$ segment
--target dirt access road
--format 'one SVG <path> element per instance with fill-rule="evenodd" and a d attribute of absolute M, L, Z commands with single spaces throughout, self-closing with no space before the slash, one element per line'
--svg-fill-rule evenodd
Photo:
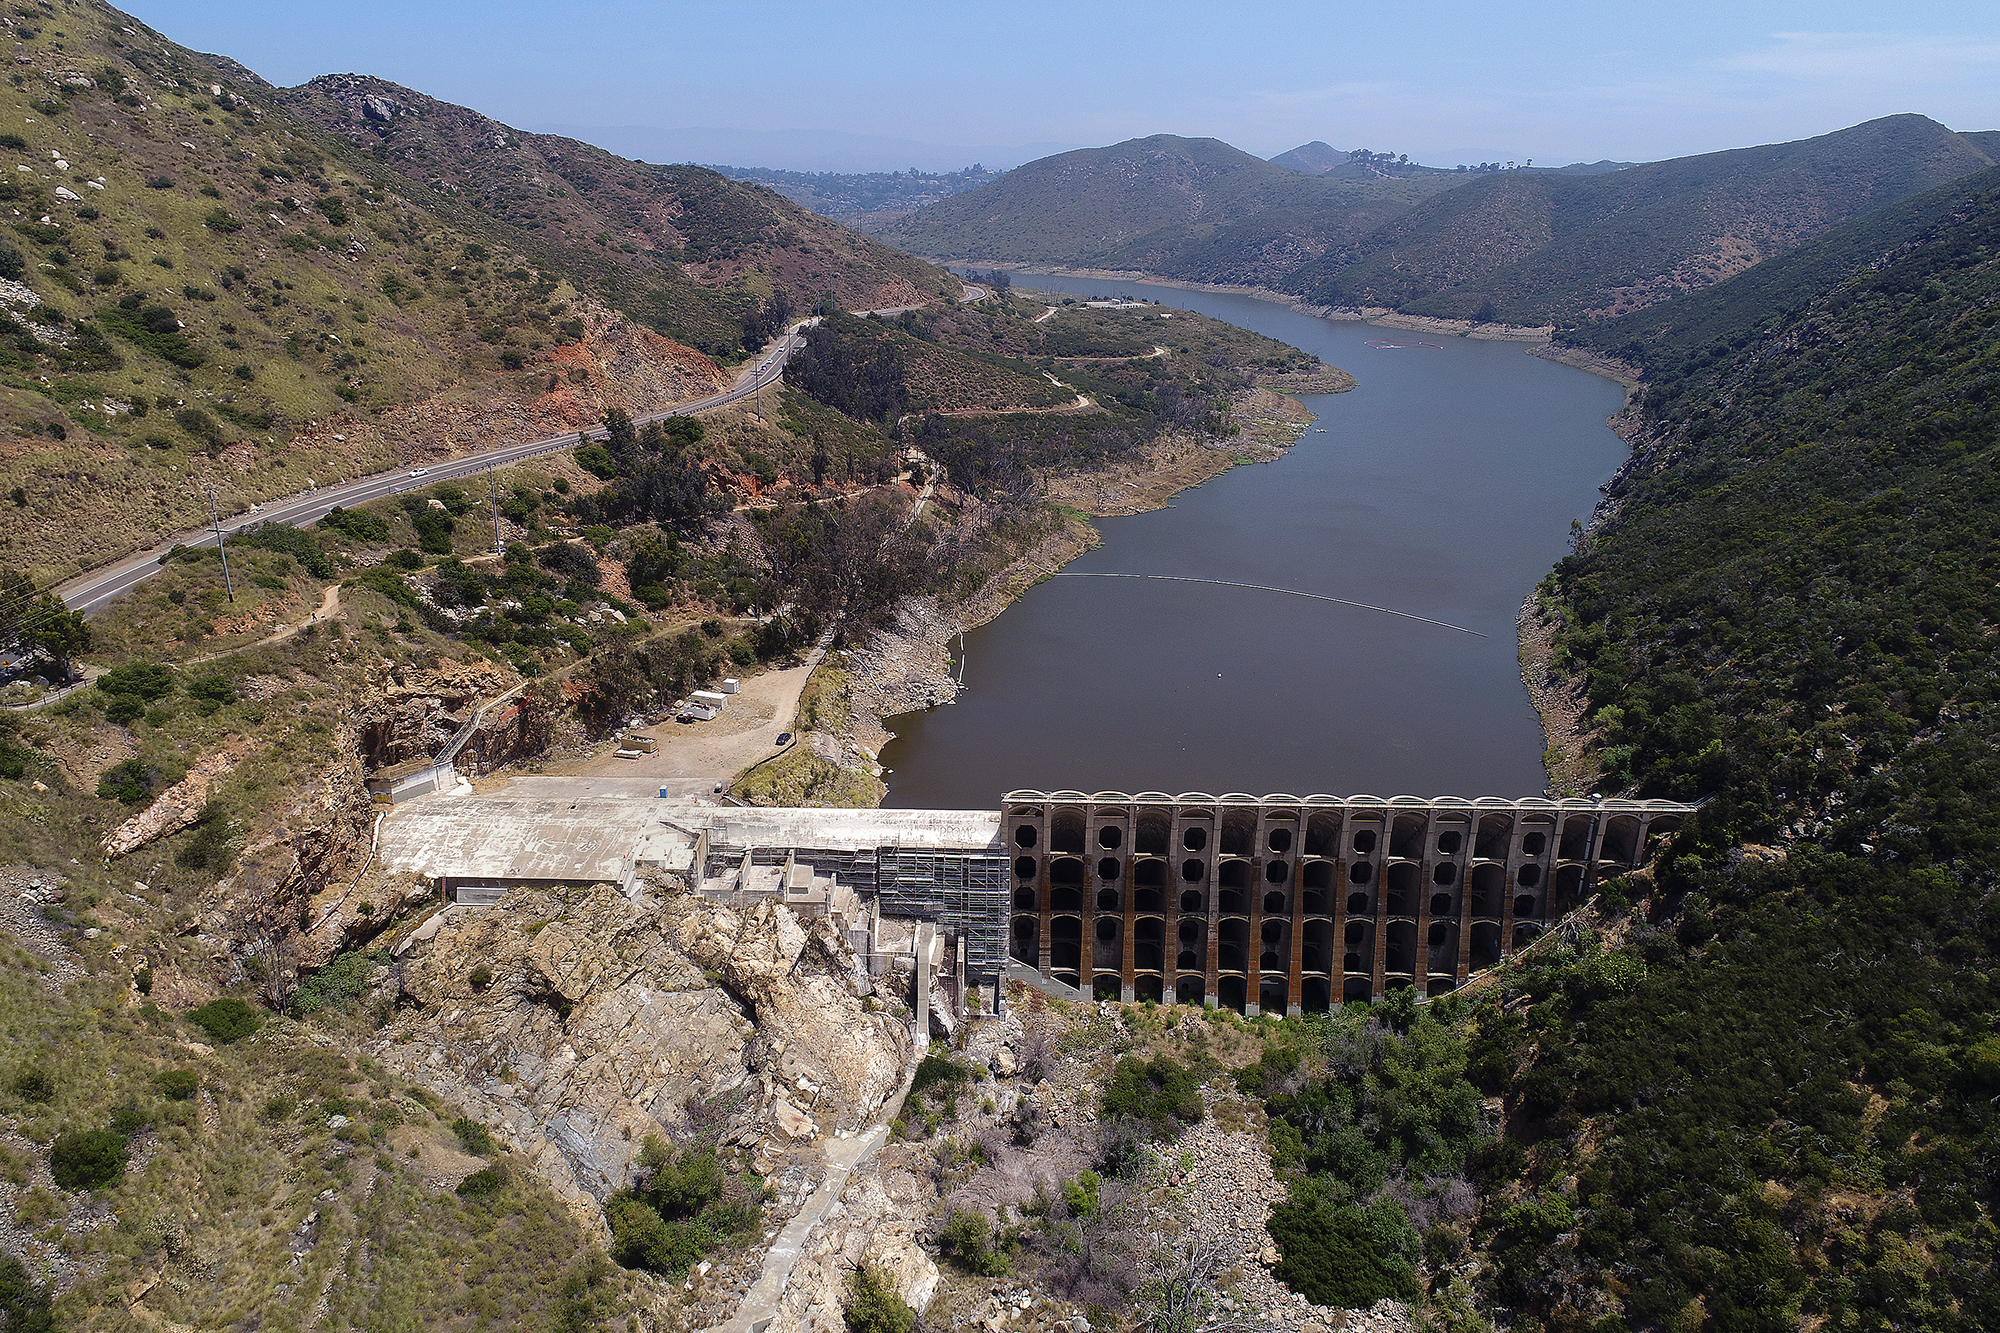
<path fill-rule="evenodd" d="M 750 765 L 782 752 L 776 738 L 794 730 L 797 705 L 806 683 L 826 652 L 824 643 L 816 646 L 800 666 L 766 671 L 746 680 L 719 717 L 707 722 L 680 723 L 669 720 L 638 731 L 659 741 L 658 752 L 633 759 L 618 759 L 611 743 L 590 759 L 550 763 L 538 775 L 507 775 L 499 779 L 521 794 L 572 798 L 585 795 L 657 797 L 660 787 L 668 787 L 671 800 L 711 795 L 717 784 L 726 784 Z M 484 780 L 477 785 L 483 792 L 503 789 Z"/>

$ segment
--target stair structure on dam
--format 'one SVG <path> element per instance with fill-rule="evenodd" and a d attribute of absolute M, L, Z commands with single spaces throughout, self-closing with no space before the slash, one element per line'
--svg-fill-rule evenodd
<path fill-rule="evenodd" d="M 1009 791 L 997 812 L 718 807 L 637 796 L 537 796 L 536 778 L 522 778 L 503 794 L 429 794 L 393 808 L 380 832 L 382 866 L 424 877 L 462 908 L 501 903 L 510 887 L 614 884 L 629 895 L 653 877 L 744 906 L 774 901 L 803 916 L 831 917 L 876 974 L 908 967 L 956 1005 L 1011 976 L 1059 993 L 1225 1006 L 1250 1014 L 1312 1012 L 1412 985 L 1427 995 L 1445 993 L 1529 943 L 1604 878 L 1637 868 L 1697 807 L 1665 801 L 1055 792 Z"/>
<path fill-rule="evenodd" d="M 1248 1013 L 1294 1014 L 1379 998 L 1398 985 L 1442 994 L 1524 946 L 1601 879 L 1643 865 L 1657 839 L 1677 829 L 1696 806 L 1664 801 L 1226 795 L 1016 790 L 1003 798 L 1002 833 L 1011 857 L 1010 956 L 1047 977 L 1104 997 L 1222 1005 Z"/>

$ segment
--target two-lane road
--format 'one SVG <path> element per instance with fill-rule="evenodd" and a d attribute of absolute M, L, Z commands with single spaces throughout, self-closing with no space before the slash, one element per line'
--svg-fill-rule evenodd
<path fill-rule="evenodd" d="M 223 529 L 227 535 L 249 525 L 270 522 L 304 527 L 324 517 L 332 508 L 353 506 L 384 496 L 519 463 L 533 457 L 573 446 L 578 436 L 574 433 L 517 444 L 417 467 L 404 466 L 353 481 L 319 488 L 259 506 L 256 510 L 233 516 Z M 212 529 L 194 529 L 178 534 L 162 544 L 85 573 L 55 588 L 69 608 L 93 614 L 160 569 L 160 558 L 175 545 L 194 545 L 213 538 Z M 635 418 L 636 425 L 704 412 L 749 398 L 781 375 L 786 361 L 802 340 L 802 331 L 818 321 L 809 319 L 794 327 L 745 371 L 733 387 L 722 393 Z M 596 440 L 606 437 L 601 427 L 581 432 Z"/>

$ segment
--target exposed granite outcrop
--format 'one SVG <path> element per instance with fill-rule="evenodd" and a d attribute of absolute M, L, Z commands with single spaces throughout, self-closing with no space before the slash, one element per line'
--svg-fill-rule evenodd
<path fill-rule="evenodd" d="M 780 904 L 739 913 L 673 887 L 655 886 L 630 901 L 602 885 L 581 891 L 517 890 L 495 909 L 454 909 L 429 943 L 405 957 L 400 1000 L 406 1015 L 368 1047 L 385 1064 L 484 1122 L 549 1181 L 588 1229 L 603 1234 L 600 1202 L 625 1184 L 647 1135 L 684 1139 L 703 1129 L 750 1150 L 760 1165 L 791 1157 L 825 1134 L 859 1128 L 897 1091 L 914 1050 L 905 1024 L 863 998 L 872 989 L 843 938 L 824 921 L 802 922 Z M 474 988 L 478 966 L 491 978 Z"/>
<path fill-rule="evenodd" d="M 778 1304 L 767 1333 L 842 1333 L 847 1326 L 843 1310 L 851 1274 L 864 1262 L 879 1271 L 915 1311 L 923 1313 L 937 1289 L 941 1272 L 922 1244 L 939 1197 L 931 1175 L 935 1160 L 925 1147 L 892 1143 L 852 1180 L 839 1203 L 810 1234 Z"/>

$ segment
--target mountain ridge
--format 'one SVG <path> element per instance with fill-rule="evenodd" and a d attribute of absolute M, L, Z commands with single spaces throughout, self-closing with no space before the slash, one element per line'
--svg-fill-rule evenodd
<path fill-rule="evenodd" d="M 207 520 L 209 485 L 225 515 L 315 482 L 594 425 L 612 407 L 640 413 L 714 391 L 763 330 L 781 288 L 803 309 L 828 292 L 859 305 L 906 304 L 961 290 L 957 279 L 800 208 L 769 190 L 698 168 L 649 168 L 574 142 L 523 135 L 479 113 L 361 75 L 328 76 L 281 91 L 233 59 L 193 52 L 97 0 L 67 0 L 42 19 L 0 14 L 17 44 L 17 84 L 0 92 L 21 160 L 0 201 L 6 344 L 0 356 L 0 495 L 0 560 L 45 585 Z M 513 206 L 535 177 L 536 213 Z"/>
<path fill-rule="evenodd" d="M 1305 174 L 1318 175 L 1346 162 L 1348 158 L 1348 152 L 1335 149 L 1323 141 L 1315 140 L 1269 158 L 1271 163 Z"/>
<path fill-rule="evenodd" d="M 1967 200 L 2000 187 L 1999 165 L 1856 217 L 1799 246 L 1764 261 L 1723 282 L 1626 315 L 1579 326 L 1559 334 L 1559 343 L 1586 348 L 1645 368 L 1649 379 L 1676 377 L 1709 351 L 1745 340 L 1791 312 L 1805 306 L 1947 218 Z"/>
<path fill-rule="evenodd" d="M 986 185 L 924 208 L 879 233 L 884 240 L 914 252 L 944 258 L 1020 263 L 1051 262 L 1083 266 L 1147 268 L 1175 276 L 1175 255 L 1232 226 L 1256 226 L 1258 218 L 1278 214 L 1311 217 L 1319 231 L 1309 255 L 1357 238 L 1432 193 L 1471 179 L 1453 172 L 1416 178 L 1327 179 L 1288 170 L 1216 140 L 1154 135 L 1098 149 L 1080 150 L 1025 165 Z"/>
<path fill-rule="evenodd" d="M 1262 164 L 1219 143 L 1154 136 L 1029 164 L 992 183 L 918 211 L 881 235 L 911 251 L 962 260 L 1130 269 L 1178 280 L 1264 287 L 1319 304 L 1528 325 L 1564 324 L 1615 316 L 1712 284 L 1860 214 L 1993 165 L 1999 134 L 1960 134 L 1923 116 L 1903 113 L 1801 140 L 1641 164 L 1575 164 L 1565 168 L 1428 174 L 1345 182 L 1342 164 L 1310 176 L 1275 161 Z M 1316 141 L 1292 151 L 1310 165 L 1339 153 Z M 1092 206 L 1116 222 L 1093 230 L 1076 219 Z M 1156 184 L 1144 170 L 1171 162 Z"/>
<path fill-rule="evenodd" d="M 1991 165 L 1991 156 L 1938 122 L 1903 114 L 1801 140 L 1652 163 L 1615 173 L 1583 177 L 1514 172 L 1488 177 L 1396 219 L 1354 251 L 1294 276 L 1310 299 L 1456 318 L 1496 317 L 1508 323 L 1563 323 L 1622 312 L 1728 277 L 1845 219 Z"/>

